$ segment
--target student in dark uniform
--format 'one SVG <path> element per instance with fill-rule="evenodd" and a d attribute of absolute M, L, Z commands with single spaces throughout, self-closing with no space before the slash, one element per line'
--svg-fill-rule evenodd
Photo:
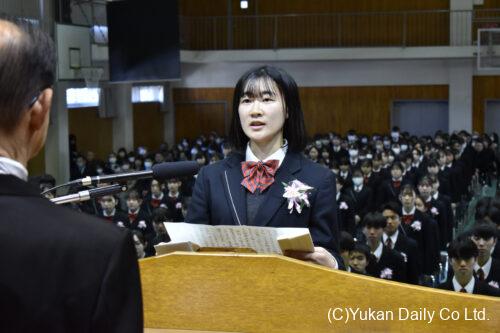
<path fill-rule="evenodd" d="M 127 217 L 128 227 L 132 230 L 138 230 L 142 232 L 146 239 L 150 239 L 154 234 L 154 230 L 152 226 L 149 213 L 145 209 L 141 208 L 142 203 L 142 199 L 139 193 L 135 190 L 132 190 L 127 193 L 126 202 L 127 207 L 128 211 L 128 219 Z"/>
<path fill-rule="evenodd" d="M 439 230 L 436 222 L 428 217 L 420 211 L 416 209 L 415 202 L 416 195 L 412 185 L 405 185 L 401 191 L 400 200 L 402 204 L 401 224 L 400 229 L 406 236 L 413 239 L 417 242 L 420 259 L 422 272 L 424 275 L 431 276 L 435 274 L 439 269 L 439 262 L 440 258 L 439 247 Z"/>
<path fill-rule="evenodd" d="M 377 212 L 378 213 L 368 213 L 363 220 L 363 231 L 366 242 L 375 258 L 372 264 L 367 266 L 366 270 L 371 276 L 402 282 L 406 282 L 406 267 L 403 256 L 394 250 L 388 248 L 383 244 L 382 237 L 385 228 L 387 224 L 387 220 L 382 214 Z"/>
<path fill-rule="evenodd" d="M 462 241 L 453 241 L 450 245 L 448 252 L 450 263 L 453 270 L 453 277 L 438 287 L 441 289 L 466 293 L 500 297 L 500 290 L 481 281 L 474 277 L 474 267 L 476 263 L 478 254 L 478 250 L 475 244 L 469 239 Z"/>
<path fill-rule="evenodd" d="M 401 188 L 406 182 L 403 178 L 403 174 L 404 166 L 399 162 L 394 162 L 390 168 L 391 178 L 383 182 L 380 187 L 380 191 L 377 200 L 377 207 L 378 207 L 387 202 L 399 200 L 399 195 Z"/>
<path fill-rule="evenodd" d="M 150 190 L 146 196 L 144 200 L 143 206 L 147 209 L 150 216 L 156 208 L 162 207 L 167 208 L 167 198 L 164 191 L 162 184 L 157 180 L 153 179 L 150 185 Z"/>
<path fill-rule="evenodd" d="M 408 283 L 419 284 L 419 281 L 421 273 L 421 260 L 418 253 L 418 246 L 415 240 L 408 237 L 402 232 L 400 232 L 400 228 L 401 220 L 400 221 L 401 211 L 400 206 L 394 202 L 389 202 L 381 207 L 382 214 L 386 218 L 387 222 L 382 239 L 385 246 L 395 250 L 403 256 L 406 264 L 406 275 Z"/>
<path fill-rule="evenodd" d="M 315 247 L 314 253 L 286 253 L 293 257 L 314 262 L 332 268 L 341 267 L 342 261 L 338 253 L 338 241 L 339 231 L 335 201 L 335 176 L 330 170 L 309 160 L 303 156 L 306 134 L 297 86 L 292 77 L 282 70 L 271 66 L 263 66 L 249 71 L 242 76 L 236 86 L 233 99 L 233 116 L 230 133 L 230 139 L 235 148 L 235 153 L 223 161 L 204 167 L 198 175 L 186 221 L 190 223 L 252 225 L 278 227 L 309 227 Z M 308 203 L 299 198 L 295 199 L 296 206 L 290 198 L 291 205 L 289 209 L 288 199 L 284 197 L 285 190 L 289 191 L 290 186 L 296 186 L 308 196 Z"/>
<path fill-rule="evenodd" d="M 117 208 L 118 200 L 115 196 L 111 195 L 101 197 L 99 201 L 101 206 L 101 210 L 99 211 L 98 216 L 120 227 L 124 227 L 128 228 L 130 227 L 128 217 L 124 212 Z"/>
<path fill-rule="evenodd" d="M 337 189 L 336 198 L 337 210 L 339 227 L 341 231 L 347 231 L 353 238 L 356 232 L 355 205 L 351 197 L 351 196 L 345 194 L 344 192 L 345 180 L 340 177 L 336 177 L 336 191 Z"/>
<path fill-rule="evenodd" d="M 352 177 L 353 186 L 350 188 L 344 190 L 344 193 L 352 199 L 350 200 L 354 203 L 355 219 L 356 225 L 360 225 L 359 224 L 367 213 L 373 211 L 373 192 L 371 188 L 364 185 L 364 181 L 362 173 L 360 169 L 355 169 L 353 172 L 353 179 Z"/>
<path fill-rule="evenodd" d="M 474 266 L 474 272 L 479 281 L 483 281 L 498 288 L 500 287 L 500 261 L 491 257 L 491 255 L 498 239 L 498 233 L 494 224 L 486 222 L 476 224 L 471 233 L 471 239 L 476 245 L 478 249 L 478 255 L 476 264 Z"/>
<path fill-rule="evenodd" d="M 376 265 L 376 258 L 371 252 L 369 246 L 360 243 L 356 243 L 353 248 L 349 252 L 349 262 L 348 271 L 358 274 L 365 275 L 369 275 L 367 268 Z"/>
<path fill-rule="evenodd" d="M 180 190 L 182 183 L 179 178 L 172 178 L 167 180 L 167 187 L 168 191 L 165 199 L 168 210 L 168 218 L 175 222 L 181 222 L 185 220 L 182 214 L 182 203 L 183 197 Z"/>

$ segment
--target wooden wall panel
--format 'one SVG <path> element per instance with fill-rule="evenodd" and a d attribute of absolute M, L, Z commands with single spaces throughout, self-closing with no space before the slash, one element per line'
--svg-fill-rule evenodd
<path fill-rule="evenodd" d="M 202 134 L 207 134 L 214 131 L 221 135 L 227 134 L 231 117 L 233 88 L 203 88 L 197 89 L 179 88 L 173 90 L 173 94 L 175 109 L 175 117 L 176 139 L 177 141 L 184 137 L 193 139 Z"/>
<path fill-rule="evenodd" d="M 84 153 L 89 150 L 94 152 L 97 158 L 104 160 L 106 160 L 113 147 L 113 133 L 112 118 L 98 118 L 98 110 L 95 106 L 90 108 L 77 108 L 68 110 L 68 123 L 69 133 L 75 135 L 77 139 L 77 148 L 79 152 Z"/>
<path fill-rule="evenodd" d="M 160 103 L 136 103 L 133 107 L 133 117 L 134 139 L 134 146 L 137 147 L 142 146 L 147 147 L 149 151 L 156 150 L 164 141 L 164 113 L 160 111 Z"/>
<path fill-rule="evenodd" d="M 489 99 L 500 99 L 500 76 L 474 76 L 473 81 L 473 130 L 483 133 L 484 129 L 484 115 L 486 100 Z"/>
<path fill-rule="evenodd" d="M 448 85 L 439 85 L 437 86 L 403 86 L 337 87 L 310 87 L 300 88 L 300 95 L 307 128 L 309 135 L 334 131 L 344 134 L 351 128 L 363 133 L 390 132 L 390 116 L 392 101 L 397 100 L 448 100 Z M 226 100 L 228 104 L 228 113 L 231 113 L 232 88 L 200 88 L 198 89 L 174 89 L 174 104 L 178 101 L 215 100 Z M 192 124 L 193 118 L 181 118 L 178 112 L 183 112 L 194 115 L 194 111 L 188 111 L 183 107 L 179 110 L 176 103 L 176 129 L 182 128 L 181 132 L 191 126 L 192 130 L 192 135 L 196 136 L 200 134 L 196 126 Z M 202 133 L 206 133 L 212 130 L 216 130 L 214 125 L 213 128 L 205 128 Z"/>
<path fill-rule="evenodd" d="M 340 12 L 363 12 L 386 11 L 423 10 L 445 9 L 449 9 L 449 0 L 407 0 L 403 1 L 399 0 L 356 0 L 358 1 L 347 0 L 250 0 L 248 10 L 240 10 L 240 0 L 232 0 L 232 11 L 233 15 L 266 15 L 283 14 L 306 13 L 312 14 L 317 13 Z M 179 11 L 182 16 L 224 16 L 228 14 L 227 0 L 179 0 Z M 498 0 L 485 0 L 485 4 L 492 6 L 499 2 Z"/>
<path fill-rule="evenodd" d="M 239 1 L 232 1 L 232 20 L 228 19 L 227 3 L 217 2 L 211 7 L 196 6 L 193 2 L 187 1 L 181 11 L 185 17 L 181 26 L 184 46 L 190 49 L 224 49 L 229 47 L 236 49 L 313 47 L 376 46 L 397 46 L 448 45 L 449 37 L 449 16 L 447 12 L 439 13 L 410 13 L 406 17 L 397 13 L 403 11 L 428 10 L 449 10 L 449 0 L 421 1 L 399 1 L 393 0 L 375 1 L 371 0 L 355 1 L 312 1 L 306 0 L 284 1 L 250 1 L 248 10 L 239 9 Z M 289 16 L 276 18 L 268 15 L 283 15 L 286 14 L 322 14 L 313 16 Z M 227 42 L 232 35 L 232 46 Z M 256 19 L 254 15 L 265 15 Z M 372 12 L 382 12 L 373 16 Z M 329 13 L 338 15 L 321 15 Z M 228 26 L 232 30 L 228 34 Z"/>

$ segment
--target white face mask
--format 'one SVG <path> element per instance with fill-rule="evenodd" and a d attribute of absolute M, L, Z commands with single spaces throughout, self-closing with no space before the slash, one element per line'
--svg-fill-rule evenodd
<path fill-rule="evenodd" d="M 114 164 L 115 164 L 117 160 L 116 157 L 112 157 L 110 158 L 109 159 L 109 163 Z"/>
<path fill-rule="evenodd" d="M 398 155 L 400 152 L 400 148 L 392 148 L 392 150 L 394 153 L 394 154 Z"/>
<path fill-rule="evenodd" d="M 392 131 L 391 136 L 393 140 L 398 140 L 399 138 L 399 133 L 397 132 L 393 132 Z"/>
<path fill-rule="evenodd" d="M 352 149 L 349 150 L 349 154 L 351 157 L 355 157 L 358 156 L 358 150 Z"/>
<path fill-rule="evenodd" d="M 373 158 L 372 154 L 367 154 L 366 157 L 367 159 L 371 160 Z"/>
<path fill-rule="evenodd" d="M 363 178 L 361 177 L 354 177 L 353 179 L 352 177 L 353 184 L 356 186 L 360 186 L 363 182 Z"/>
<path fill-rule="evenodd" d="M 153 163 L 148 161 L 146 161 L 145 163 L 144 161 L 144 166 L 146 170 L 150 170 L 152 166 Z"/>
<path fill-rule="evenodd" d="M 407 145 L 401 145 L 401 151 L 404 151 L 402 152 L 407 151 L 408 147 Z"/>

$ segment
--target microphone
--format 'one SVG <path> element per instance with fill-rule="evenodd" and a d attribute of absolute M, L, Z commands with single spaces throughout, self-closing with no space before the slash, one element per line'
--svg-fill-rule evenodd
<path fill-rule="evenodd" d="M 50 199 L 53 203 L 58 204 L 58 205 L 63 204 L 75 202 L 81 202 L 89 200 L 93 198 L 100 197 L 108 195 L 113 195 L 117 193 L 123 192 L 127 190 L 127 186 L 116 184 L 109 186 L 87 190 L 81 191 L 77 193 L 63 196 Z"/>
<path fill-rule="evenodd" d="M 176 162 L 166 162 L 154 165 L 151 170 L 108 175 L 90 177 L 90 176 L 70 182 L 68 185 L 77 185 L 88 186 L 93 185 L 95 186 L 101 183 L 118 182 L 123 182 L 131 180 L 152 178 L 161 181 L 169 178 L 195 175 L 199 170 L 199 164 L 195 161 L 180 161 Z"/>

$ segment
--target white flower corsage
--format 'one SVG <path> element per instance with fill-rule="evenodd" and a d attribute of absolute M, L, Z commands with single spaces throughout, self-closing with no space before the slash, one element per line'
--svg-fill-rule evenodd
<path fill-rule="evenodd" d="M 432 207 L 431 210 L 432 215 L 439 215 L 439 212 L 437 208 L 436 207 Z"/>
<path fill-rule="evenodd" d="M 283 195 L 288 201 L 288 209 L 290 210 L 290 214 L 292 214 L 294 208 L 300 214 L 304 206 L 310 207 L 310 203 L 308 199 L 308 194 L 313 188 L 303 183 L 296 179 L 287 184 L 283 183 L 285 191 Z"/>
<path fill-rule="evenodd" d="M 118 227 L 125 227 L 124 223 L 121 221 L 119 221 L 116 223 Z"/>
<path fill-rule="evenodd" d="M 182 204 L 183 203 L 180 202 L 176 203 L 175 209 L 176 208 L 177 209 L 181 209 L 182 208 Z"/>
<path fill-rule="evenodd" d="M 339 209 L 342 209 L 347 210 L 348 208 L 348 206 L 346 202 L 342 201 L 340 204 Z"/>
<path fill-rule="evenodd" d="M 393 272 L 390 268 L 386 268 L 382 270 L 380 274 L 380 278 L 385 279 L 392 279 L 393 273 Z"/>
<path fill-rule="evenodd" d="M 141 220 L 138 224 L 138 228 L 145 229 L 147 228 L 147 226 L 144 220 Z"/>
<path fill-rule="evenodd" d="M 405 263 L 407 262 L 407 257 L 406 253 L 402 252 L 399 253 L 401 254 L 403 258 Z"/>
<path fill-rule="evenodd" d="M 488 284 L 493 287 L 496 288 L 500 288 L 499 285 L 500 284 L 496 281 L 490 281 Z"/>
<path fill-rule="evenodd" d="M 416 231 L 420 231 L 422 226 L 421 222 L 419 221 L 415 221 L 411 224 L 411 228 Z"/>

